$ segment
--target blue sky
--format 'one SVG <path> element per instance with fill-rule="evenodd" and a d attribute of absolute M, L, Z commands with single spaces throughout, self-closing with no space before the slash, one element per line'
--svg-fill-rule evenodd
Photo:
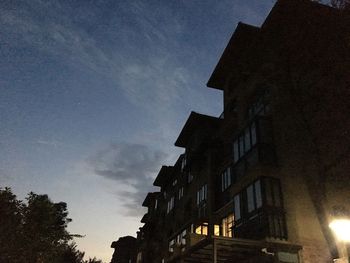
<path fill-rule="evenodd" d="M 55 201 L 66 201 L 73 221 L 69 227 L 70 232 L 86 235 L 83 239 L 76 240 L 80 249 L 86 251 L 87 256 L 96 256 L 108 262 L 112 254 L 109 244 L 122 235 L 134 235 L 140 225 L 139 221 L 143 212 L 141 204 L 146 192 L 151 190 L 153 179 L 162 164 L 172 165 L 182 150 L 172 146 L 191 110 L 218 116 L 222 110 L 222 95 L 219 91 L 208 89 L 205 85 L 239 20 L 256 26 L 261 24 L 275 2 L 271 0 L 222 0 L 218 1 L 200 0 L 132 0 L 128 1 L 110 0 L 59 1 L 41 0 L 20 1 L 2 0 L 0 7 L 0 186 L 10 186 L 21 199 L 30 191 L 47 194 Z"/>

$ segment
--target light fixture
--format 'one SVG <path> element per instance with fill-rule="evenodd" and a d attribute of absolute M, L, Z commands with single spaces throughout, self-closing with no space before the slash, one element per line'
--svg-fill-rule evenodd
<path fill-rule="evenodd" d="M 333 231 L 334 232 L 337 239 L 345 243 L 350 243 L 350 220 L 348 219 L 343 219 L 339 218 L 341 219 L 334 219 L 329 225 L 329 226 Z"/>

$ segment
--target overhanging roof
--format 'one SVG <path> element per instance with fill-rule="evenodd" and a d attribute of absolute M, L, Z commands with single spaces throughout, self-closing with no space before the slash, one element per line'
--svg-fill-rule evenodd
<path fill-rule="evenodd" d="M 160 193 L 158 192 L 149 192 L 144 200 L 142 204 L 142 206 L 147 207 L 149 206 L 152 199 L 156 198 L 156 196 Z"/>
<path fill-rule="evenodd" d="M 183 128 L 175 143 L 175 146 L 182 147 L 186 147 L 188 143 L 191 138 L 191 135 L 198 129 L 204 129 L 206 130 L 208 135 L 218 126 L 221 120 L 219 118 L 202 114 L 197 113 L 192 111 Z"/>
<path fill-rule="evenodd" d="M 153 184 L 155 186 L 157 186 L 161 187 L 167 182 L 169 177 L 173 171 L 174 166 L 162 166 Z"/>
<path fill-rule="evenodd" d="M 225 81 L 228 76 L 232 71 L 232 68 L 241 60 L 245 53 L 249 50 L 251 45 L 255 40 L 259 32 L 260 28 L 250 25 L 239 22 L 230 40 L 223 53 L 212 74 L 207 83 L 207 86 L 213 88 L 223 90 Z"/>

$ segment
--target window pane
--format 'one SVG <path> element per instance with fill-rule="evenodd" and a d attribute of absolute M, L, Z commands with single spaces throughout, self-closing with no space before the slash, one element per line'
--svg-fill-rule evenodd
<path fill-rule="evenodd" d="M 226 190 L 225 189 L 225 173 L 222 173 L 221 176 L 222 182 L 221 186 L 222 184 L 222 191 Z"/>
<path fill-rule="evenodd" d="M 214 225 L 214 234 L 215 236 L 219 236 L 220 234 L 220 226 L 218 225 Z"/>
<path fill-rule="evenodd" d="M 236 195 L 234 198 L 234 214 L 235 220 L 239 220 L 241 218 L 240 205 L 240 199 L 239 195 Z"/>
<path fill-rule="evenodd" d="M 245 131 L 244 138 L 245 148 L 245 152 L 248 152 L 250 150 L 251 146 L 250 135 L 250 131 L 249 126 Z"/>
<path fill-rule="evenodd" d="M 271 206 L 273 205 L 272 192 L 272 188 L 271 183 L 272 183 L 270 179 L 265 179 L 265 190 L 266 200 L 266 204 Z"/>
<path fill-rule="evenodd" d="M 262 202 L 261 187 L 260 180 L 256 182 L 255 183 L 255 193 L 256 203 L 256 207 L 259 208 L 262 206 Z"/>
<path fill-rule="evenodd" d="M 234 162 L 237 162 L 239 159 L 239 149 L 238 140 L 235 140 L 234 143 Z"/>
<path fill-rule="evenodd" d="M 255 210 L 254 198 L 253 185 L 251 185 L 247 188 L 246 193 L 247 191 L 247 202 L 248 212 L 253 212 L 251 211 Z"/>
<path fill-rule="evenodd" d="M 254 146 L 257 142 L 256 127 L 256 125 L 254 121 L 251 125 L 251 146 Z"/>
<path fill-rule="evenodd" d="M 202 234 L 204 235 L 208 235 L 208 226 L 207 225 L 203 225 L 202 228 Z"/>
<path fill-rule="evenodd" d="M 242 157 L 244 154 L 244 137 L 242 134 L 239 138 L 239 157 Z"/>
<path fill-rule="evenodd" d="M 280 191 L 279 185 L 277 181 L 273 181 L 273 189 L 274 201 L 275 203 L 273 204 L 277 207 L 280 207 L 281 206 L 281 202 Z"/>
<path fill-rule="evenodd" d="M 227 187 L 226 188 L 231 185 L 231 167 L 228 167 L 227 170 Z"/>

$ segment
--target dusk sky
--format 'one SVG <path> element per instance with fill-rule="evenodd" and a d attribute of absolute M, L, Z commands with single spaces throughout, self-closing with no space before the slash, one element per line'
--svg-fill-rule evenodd
<path fill-rule="evenodd" d="M 69 231 L 87 236 L 76 240 L 79 249 L 86 252 L 86 256 L 95 256 L 109 262 L 113 252 L 109 244 L 123 235 L 134 235 L 141 225 L 140 220 L 144 213 L 141 204 L 148 191 L 156 191 L 151 185 L 162 164 L 172 165 L 183 150 L 173 145 L 191 110 L 210 115 L 219 116 L 222 111 L 222 92 L 205 87 L 205 85 L 239 21 L 260 26 L 275 1 L 269 0 L 161 0 L 69 0 L 1 0 L 0 8 L 0 187 L 9 186 L 22 200 L 30 190 L 40 194 L 47 194 L 54 202 L 63 201 L 68 203 L 69 217 L 74 220 L 69 226 Z"/>

